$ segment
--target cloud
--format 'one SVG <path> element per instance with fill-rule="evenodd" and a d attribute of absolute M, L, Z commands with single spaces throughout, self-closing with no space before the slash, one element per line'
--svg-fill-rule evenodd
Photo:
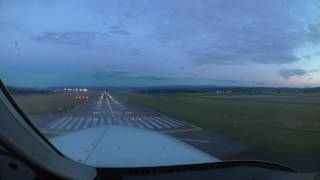
<path fill-rule="evenodd" d="M 121 27 L 117 25 L 113 25 L 115 26 L 112 26 L 108 29 L 110 29 L 109 32 L 110 33 L 120 35 L 126 36 L 130 34 L 129 33 L 127 30 L 121 29 Z"/>
<path fill-rule="evenodd" d="M 32 40 L 42 43 L 55 44 L 69 45 L 81 47 L 92 47 L 97 38 L 107 38 L 110 36 L 104 33 L 92 32 L 71 31 L 69 32 L 46 32 L 40 35 L 36 35 L 31 37 Z"/>
<path fill-rule="evenodd" d="M 157 15 L 163 18 L 156 23 L 156 38 L 160 43 L 185 45 L 180 50 L 184 52 L 185 57 L 191 58 L 196 64 L 243 64 L 247 63 L 270 64 L 289 64 L 300 60 L 296 55 L 296 51 L 307 42 L 314 41 L 320 34 L 320 28 L 314 25 L 310 25 L 309 28 L 305 28 L 305 22 L 300 21 L 297 17 L 304 16 L 305 7 L 297 2 L 279 0 L 261 1 L 250 0 L 214 1 L 203 1 L 176 1 L 170 4 L 170 7 L 165 6 L 166 2 L 159 6 L 160 13 Z M 292 14 L 297 13 L 295 7 L 304 7 L 298 13 L 298 15 L 293 16 Z"/>
<path fill-rule="evenodd" d="M 163 80 L 172 79 L 172 77 L 158 76 L 156 75 L 140 74 L 134 72 L 123 70 L 97 70 L 92 72 L 92 76 L 94 79 L 101 80 L 113 78 L 122 79 L 130 79 L 151 80 Z"/>
<path fill-rule="evenodd" d="M 99 79 L 97 80 L 101 79 L 102 80 L 108 78 L 120 78 L 129 77 L 132 73 L 128 71 L 118 70 L 108 71 L 110 70 L 97 70 L 92 72 L 92 77 L 95 79 Z"/>
<path fill-rule="evenodd" d="M 316 24 L 309 24 L 308 27 L 309 32 L 308 33 L 308 40 L 311 42 L 315 43 L 319 43 L 320 41 L 320 24 L 318 23 Z"/>
<path fill-rule="evenodd" d="M 130 48 L 132 49 L 128 49 L 128 53 L 131 55 L 142 55 L 142 50 L 138 48 Z"/>
<path fill-rule="evenodd" d="M 299 77 L 307 75 L 307 72 L 305 70 L 301 69 L 283 69 L 285 70 L 280 70 L 279 73 L 280 76 L 287 80 L 288 80 L 293 77 Z"/>
<path fill-rule="evenodd" d="M 110 30 L 112 31 L 108 31 L 111 33 L 120 35 L 124 35 L 125 36 L 130 34 L 125 30 Z"/>
<path fill-rule="evenodd" d="M 217 42 L 205 44 L 204 47 L 199 47 L 186 51 L 197 63 L 202 64 L 239 64 L 248 63 L 271 64 L 288 64 L 299 60 L 294 53 L 295 49 L 302 40 L 297 33 L 284 33 L 282 29 L 266 27 L 247 26 L 247 27 L 239 29 L 236 28 L 230 29 L 228 33 L 223 33 Z"/>
<path fill-rule="evenodd" d="M 231 86 L 235 86 L 240 85 L 244 82 L 233 80 L 228 80 L 208 78 L 198 78 L 178 76 L 174 76 L 154 74 L 139 73 L 125 70 L 105 70 L 101 69 L 99 70 L 94 70 L 90 72 L 75 73 L 79 76 L 91 74 L 91 77 L 96 81 L 105 82 L 116 81 L 120 82 L 124 81 L 130 84 L 128 85 L 134 84 L 138 84 L 143 85 L 151 83 L 157 85 L 173 85 L 178 84 L 183 85 L 214 85 Z"/>

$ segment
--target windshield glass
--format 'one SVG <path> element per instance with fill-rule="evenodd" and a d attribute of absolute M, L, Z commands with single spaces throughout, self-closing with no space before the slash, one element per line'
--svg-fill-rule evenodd
<path fill-rule="evenodd" d="M 167 0 L 151 1 L 128 0 L 90 1 L 82 0 L 60 1 L 13 1 L 5 0 L 0 2 L 0 76 L 22 109 L 42 133 L 63 153 L 75 160 L 94 166 L 153 166 L 211 162 L 230 160 L 261 160 L 281 163 L 303 171 L 320 170 L 320 22 L 320 1 L 316 0 L 305 1 L 271 0 L 266 1 L 248 0 L 203 0 L 199 1 L 187 0 Z"/>

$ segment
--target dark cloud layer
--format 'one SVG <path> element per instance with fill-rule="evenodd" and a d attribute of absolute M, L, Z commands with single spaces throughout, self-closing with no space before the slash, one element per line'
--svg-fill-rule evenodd
<path fill-rule="evenodd" d="M 121 70 L 115 71 L 111 71 L 101 70 L 97 70 L 92 72 L 92 76 L 94 79 L 98 79 L 99 81 L 99 79 L 114 78 L 120 78 L 127 77 L 131 75 L 131 72 L 125 71 L 119 71 Z"/>
<path fill-rule="evenodd" d="M 122 35 L 126 36 L 130 34 L 129 33 L 128 31 L 123 29 L 119 26 L 115 25 L 116 26 L 112 26 L 109 28 L 109 30 L 110 28 L 109 33 L 113 34 Z"/>
<path fill-rule="evenodd" d="M 283 69 L 285 70 L 281 70 L 279 73 L 280 76 L 287 80 L 288 80 L 293 77 L 299 77 L 307 75 L 307 72 L 305 70 L 301 69 Z"/>
<path fill-rule="evenodd" d="M 31 37 L 34 41 L 42 43 L 69 45 L 71 45 L 81 47 L 91 47 L 94 43 L 97 38 L 106 38 L 109 36 L 108 35 L 104 33 L 91 32 L 69 31 L 71 32 L 46 32 L 40 35 L 36 35 Z"/>
<path fill-rule="evenodd" d="M 133 72 L 121 70 L 97 70 L 92 72 L 92 77 L 97 80 L 114 79 L 130 79 L 149 80 L 154 80 L 158 81 L 159 80 L 168 80 L 173 79 L 175 78 L 162 76 L 157 75 L 153 75 L 139 74 Z"/>
<path fill-rule="evenodd" d="M 296 18 L 298 13 L 303 16 L 304 10 L 302 9 L 298 11 L 295 8 L 302 5 L 293 1 L 279 0 L 262 1 L 252 0 L 238 0 L 224 1 L 220 0 L 216 1 L 205 0 L 203 1 L 175 1 L 170 5 L 171 9 L 165 6 L 166 3 L 161 4 L 164 12 L 160 14 L 163 18 L 161 22 L 166 22 L 157 24 L 157 37 L 160 42 L 168 44 L 173 43 L 183 43 L 185 46 L 186 57 L 191 57 L 196 63 L 203 64 L 239 64 L 248 63 L 271 64 L 287 64 L 295 62 L 299 60 L 295 53 L 296 50 L 308 42 L 319 42 L 320 38 L 320 27 L 316 24 L 310 24 L 309 29 L 304 26 L 303 22 Z"/>
<path fill-rule="evenodd" d="M 210 63 L 217 64 L 239 64 L 251 62 L 255 63 L 266 64 L 286 64 L 294 62 L 298 60 L 294 53 L 295 48 L 300 44 L 302 40 L 299 34 L 295 33 L 292 34 L 288 33 L 284 33 L 280 30 L 276 28 L 248 27 L 238 30 L 235 29 L 233 33 L 223 35 L 223 37 L 220 37 L 221 41 L 207 45 L 203 48 L 195 48 L 186 52 L 193 57 L 194 57 L 195 61 L 202 64 Z"/>
<path fill-rule="evenodd" d="M 172 76 L 168 76 L 162 75 L 137 73 L 129 71 L 121 70 L 93 70 L 91 73 L 91 77 L 95 80 L 102 81 L 115 80 L 119 80 L 123 81 L 124 80 L 128 81 L 141 82 L 154 82 L 162 84 L 163 83 L 171 83 L 194 84 L 198 84 L 196 83 L 202 84 L 213 83 L 221 85 L 237 85 L 241 84 L 241 82 L 234 80 L 223 80 L 219 79 L 203 78 L 182 77 Z"/>

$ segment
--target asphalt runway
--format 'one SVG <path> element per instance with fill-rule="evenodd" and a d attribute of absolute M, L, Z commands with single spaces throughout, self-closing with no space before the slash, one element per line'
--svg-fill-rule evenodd
<path fill-rule="evenodd" d="M 63 116 L 56 119 L 47 124 L 43 129 L 49 131 L 59 132 L 64 133 L 89 128 L 111 125 L 117 125 L 122 126 L 139 128 L 152 130 L 156 131 L 171 132 L 198 129 L 200 128 L 184 122 L 182 122 L 167 116 L 125 101 L 115 97 L 112 94 L 108 93 L 104 97 L 103 93 L 97 97 L 93 97 L 63 115 Z"/>

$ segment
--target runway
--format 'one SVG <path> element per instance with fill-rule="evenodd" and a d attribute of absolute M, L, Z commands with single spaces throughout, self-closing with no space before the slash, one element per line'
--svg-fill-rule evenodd
<path fill-rule="evenodd" d="M 65 133 L 71 131 L 75 131 L 88 128 L 100 127 L 101 126 L 115 125 L 138 128 L 147 129 L 157 131 L 178 131 L 198 129 L 199 128 L 184 122 L 182 122 L 167 116 L 144 108 L 134 104 L 132 104 L 114 96 L 107 92 L 105 96 L 103 93 L 97 97 L 93 97 L 66 113 L 61 117 L 54 120 L 48 124 L 43 128 L 48 131 L 52 131 Z"/>

